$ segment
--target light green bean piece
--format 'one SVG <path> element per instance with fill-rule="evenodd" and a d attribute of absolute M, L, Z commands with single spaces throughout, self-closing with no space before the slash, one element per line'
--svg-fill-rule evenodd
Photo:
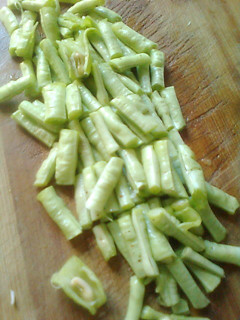
<path fill-rule="evenodd" d="M 0 20 L 9 34 L 11 35 L 13 32 L 13 31 L 17 29 L 19 25 L 17 19 L 12 11 L 7 7 L 2 7 L 0 10 Z"/>
<path fill-rule="evenodd" d="M 113 59 L 121 57 L 123 54 L 120 46 L 115 35 L 112 30 L 112 25 L 106 20 L 100 20 L 102 21 L 98 22 L 98 28 L 103 39 L 107 48 L 109 53 L 110 59 Z"/>
<path fill-rule="evenodd" d="M 188 194 L 185 189 L 183 184 L 179 176 L 177 171 L 176 170 L 173 166 L 173 165 L 171 166 L 172 170 L 172 174 L 175 188 L 177 195 L 177 197 L 182 198 L 188 198 Z"/>
<path fill-rule="evenodd" d="M 106 301 L 106 296 L 101 282 L 90 268 L 85 265 L 77 256 L 72 256 L 63 266 L 60 270 L 52 275 L 51 279 L 51 283 L 53 287 L 62 289 L 66 295 L 76 303 L 81 306 L 87 309 L 92 315 L 96 314 L 98 308 L 102 306 Z"/>
<path fill-rule="evenodd" d="M 207 182 L 205 182 L 205 186 L 206 186 L 208 200 L 211 204 L 224 210 L 228 213 L 231 214 L 235 214 L 236 210 L 238 209 L 240 205 L 237 199 L 234 197 L 221 190 L 214 186 L 213 186 Z"/>
<path fill-rule="evenodd" d="M 107 62 L 110 60 L 110 56 L 109 55 L 108 50 L 102 38 L 97 30 L 98 29 L 91 28 L 91 32 L 88 32 L 88 38 L 90 42 L 95 49 L 103 59 L 103 60 Z"/>
<path fill-rule="evenodd" d="M 20 68 L 22 72 L 23 76 L 29 76 L 31 83 L 28 88 L 25 89 L 25 94 L 26 96 L 34 98 L 39 96 L 40 95 L 40 91 L 38 85 L 37 80 L 34 69 L 33 70 L 33 65 L 31 60 L 26 60 L 20 63 Z"/>
<path fill-rule="evenodd" d="M 172 306 L 172 309 L 173 313 L 174 313 L 178 315 L 186 315 L 190 314 L 190 312 L 187 300 L 180 298 L 179 302 L 176 305 Z"/>
<path fill-rule="evenodd" d="M 56 168 L 55 173 L 56 183 L 60 185 L 73 185 L 75 181 L 75 177 L 77 166 L 78 143 L 78 134 L 75 130 L 61 129 L 58 147 L 58 151 L 56 161 Z"/>
<path fill-rule="evenodd" d="M 103 159 L 107 161 L 109 160 L 111 156 L 108 153 L 94 125 L 91 119 L 89 117 L 87 118 L 86 118 L 82 121 L 81 122 L 82 127 L 90 143 L 93 145 L 103 158 Z"/>
<path fill-rule="evenodd" d="M 91 120 L 92 120 L 95 127 L 107 151 L 110 155 L 112 155 L 117 151 L 119 150 L 119 146 L 112 136 L 100 112 L 92 112 L 90 115 Z"/>
<path fill-rule="evenodd" d="M 47 38 L 53 43 L 54 43 L 61 38 L 60 35 L 59 27 L 57 21 L 58 17 L 58 13 L 56 12 L 55 8 L 51 7 L 43 7 L 40 11 L 41 25 L 46 37 Z"/>
<path fill-rule="evenodd" d="M 152 92 L 152 90 L 150 78 L 150 73 L 149 64 L 144 64 L 137 67 L 137 73 L 139 82 L 144 93 L 149 94 L 153 93 Z"/>
<path fill-rule="evenodd" d="M 32 11 L 25 10 L 21 12 L 21 17 L 20 26 L 23 26 L 26 22 L 31 21 L 33 22 L 33 25 L 37 20 L 37 13 Z"/>
<path fill-rule="evenodd" d="M 180 255 L 182 260 L 198 266 L 222 278 L 223 277 L 225 276 L 224 271 L 222 268 L 210 261 L 206 258 L 201 255 L 190 248 L 189 247 L 185 247 L 181 253 Z"/>
<path fill-rule="evenodd" d="M 37 139 L 46 145 L 46 146 L 51 147 L 57 138 L 57 135 L 53 133 L 48 131 L 35 122 L 33 121 L 23 114 L 22 114 L 20 110 L 18 110 L 12 114 L 11 117 L 13 119 L 21 126 L 32 135 Z"/>
<path fill-rule="evenodd" d="M 151 63 L 150 67 L 151 73 L 151 79 L 152 89 L 155 90 L 160 90 L 165 87 L 164 82 L 164 53 L 156 49 L 152 49 L 150 53 L 151 59 Z"/>
<path fill-rule="evenodd" d="M 222 278 L 196 265 L 186 262 L 187 267 L 188 267 L 193 274 L 201 284 L 207 293 L 209 293 L 213 292 L 220 283 Z"/>
<path fill-rule="evenodd" d="M 110 94 L 113 98 L 117 97 L 120 95 L 122 96 L 132 94 L 132 93 L 121 81 L 118 76 L 111 68 L 108 64 L 104 63 L 99 65 L 100 70 L 102 75 L 105 87 Z"/>
<path fill-rule="evenodd" d="M 171 196 L 175 196 L 177 195 L 175 186 L 174 181 L 171 162 L 170 159 L 168 145 L 168 140 L 160 140 L 156 142 L 154 142 L 154 149 L 156 153 L 160 169 L 161 184 L 162 188 L 162 192 Z"/>
<path fill-rule="evenodd" d="M 69 209 L 66 206 L 63 200 L 57 195 L 53 186 L 50 186 L 41 191 L 37 196 L 37 200 L 41 202 L 43 206 L 49 215 L 58 226 L 61 230 L 67 239 L 70 240 L 81 234 L 82 230 L 80 225 Z"/>
<path fill-rule="evenodd" d="M 144 133 L 149 133 L 153 131 L 153 130 L 157 128 L 158 124 L 157 120 L 150 115 L 146 114 L 143 114 L 138 108 L 138 106 L 136 102 L 126 96 L 117 96 L 119 97 L 115 98 L 111 101 L 111 105 L 113 105 L 118 111 L 121 114 L 125 117 L 133 124 Z"/>
<path fill-rule="evenodd" d="M 202 219 L 204 225 L 207 229 L 215 241 L 220 242 L 226 237 L 227 231 L 225 228 L 217 218 L 211 209 L 206 199 L 201 201 L 200 198 L 196 203 L 196 200 L 192 201 L 192 207 L 198 212 Z"/>
<path fill-rule="evenodd" d="M 223 262 L 233 264 L 240 266 L 240 247 L 238 246 L 219 244 L 205 240 L 205 248 L 204 255 L 208 258 L 215 261 Z"/>
<path fill-rule="evenodd" d="M 145 291 L 145 287 L 141 280 L 136 277 L 137 276 L 132 276 L 130 280 L 130 291 L 128 304 L 127 313 L 124 319 L 125 320 L 139 320 L 141 313 Z"/>
<path fill-rule="evenodd" d="M 141 152 L 141 158 L 146 178 L 148 184 L 148 188 L 152 194 L 159 194 L 161 190 L 161 181 L 160 170 L 158 161 L 156 153 L 152 145 L 150 145 L 142 147 Z"/>
<path fill-rule="evenodd" d="M 155 208 L 157 209 L 153 209 L 148 212 L 148 216 L 153 224 L 161 231 L 168 236 L 169 236 L 173 237 L 186 246 L 188 246 L 192 248 L 197 251 L 203 251 L 205 247 L 203 240 L 190 232 L 185 230 L 181 229 L 181 225 L 179 221 L 173 216 L 168 213 L 164 208 Z"/>
<path fill-rule="evenodd" d="M 143 65 L 148 65 L 150 62 L 150 56 L 144 53 L 134 55 L 121 57 L 119 58 L 115 58 L 111 57 L 110 65 L 116 70 L 120 72 L 123 72 L 129 69 L 135 68 L 135 67 Z"/>
<path fill-rule="evenodd" d="M 177 258 L 176 260 L 171 263 L 166 265 L 168 269 L 179 285 L 190 301 L 194 308 L 199 309 L 205 308 L 209 303 L 209 301 L 201 291 L 192 277 L 188 270 L 180 259 Z"/>
<path fill-rule="evenodd" d="M 78 88 L 78 84 L 77 82 L 73 82 L 66 87 L 66 108 L 69 121 L 70 120 L 79 119 L 83 112 L 82 107 L 81 96 Z"/>
<path fill-rule="evenodd" d="M 162 120 L 168 131 L 172 129 L 174 127 L 172 119 L 171 119 L 168 106 L 165 101 L 159 94 L 157 91 L 154 91 L 151 96 L 151 98 L 157 112 L 157 113 Z"/>
<path fill-rule="evenodd" d="M 155 292 L 159 294 L 159 296 L 158 301 L 160 305 L 166 307 L 170 307 L 176 305 L 180 300 L 180 296 L 178 292 L 177 283 L 176 281 L 168 270 L 165 265 L 159 265 L 159 274 L 156 279 L 156 287 Z"/>
<path fill-rule="evenodd" d="M 67 12 L 75 13 L 75 14 L 77 13 L 82 15 L 90 11 L 95 8 L 95 7 L 100 6 L 105 4 L 105 0 L 83 0 L 81 1 L 76 3 L 72 6 L 69 8 Z"/>
<path fill-rule="evenodd" d="M 15 96 L 19 94 L 29 87 L 31 84 L 31 78 L 28 76 L 24 76 L 26 77 L 22 77 L 16 80 L 11 81 L 4 85 L 0 87 L 0 103 L 7 101 L 11 99 Z"/>
<path fill-rule="evenodd" d="M 81 126 L 78 120 L 73 120 L 68 123 L 68 125 L 69 129 L 78 131 L 79 137 L 79 153 L 81 161 L 83 165 L 83 167 L 85 167 L 93 165 L 95 161 L 94 159 L 92 150 L 89 142 L 83 131 Z"/>
<path fill-rule="evenodd" d="M 131 209 L 133 206 L 134 208 L 134 203 L 131 197 L 130 193 L 130 189 L 124 174 L 122 172 L 122 174 L 117 185 L 115 189 L 116 195 L 121 209 L 125 211 Z"/>
<path fill-rule="evenodd" d="M 83 174 L 78 174 L 76 177 L 74 187 L 74 194 L 76 209 L 77 214 L 80 225 L 83 230 L 87 230 L 91 228 L 92 226 L 92 222 L 89 210 L 86 208 L 86 204 L 87 198 L 86 191 L 84 185 L 84 181 Z"/>
<path fill-rule="evenodd" d="M 21 1 L 21 7 L 25 10 L 33 11 L 38 12 L 44 7 L 50 6 L 51 7 L 55 7 L 56 9 L 56 2 L 54 2 L 51 0 L 25 0 Z"/>
<path fill-rule="evenodd" d="M 169 107 L 170 114 L 173 121 L 174 125 L 177 130 L 182 130 L 185 126 L 186 124 L 182 114 L 180 106 L 177 98 L 176 95 L 174 87 L 169 87 L 167 88 L 166 88 L 161 91 L 161 96 L 164 98 L 167 103 Z"/>
<path fill-rule="evenodd" d="M 158 275 L 159 273 L 157 265 L 153 258 L 147 232 L 147 227 L 145 222 L 144 213 L 144 207 L 141 207 L 141 205 L 139 205 L 133 209 L 132 210 L 132 220 L 134 228 L 136 232 L 139 244 L 141 251 L 142 260 L 144 269 L 148 277 L 154 277 Z"/>
<path fill-rule="evenodd" d="M 102 105 L 106 105 L 109 103 L 109 99 L 108 94 L 105 88 L 102 76 L 97 62 L 96 61 L 92 63 L 92 72 L 96 87 L 97 92 L 96 95 L 97 99 Z"/>
<path fill-rule="evenodd" d="M 99 210 L 99 211 L 103 210 L 107 202 L 118 182 L 122 171 L 123 162 L 122 159 L 116 157 L 112 157 L 104 169 L 93 190 L 90 196 L 87 201 L 86 206 L 89 210 Z"/>
<path fill-rule="evenodd" d="M 39 46 L 38 46 L 36 50 L 36 73 L 38 86 L 40 90 L 45 86 L 53 82 L 52 81 L 52 80 L 50 68 L 46 58 L 43 52 Z"/>
<path fill-rule="evenodd" d="M 127 249 L 131 258 L 133 265 L 133 270 L 137 277 L 139 278 L 143 278 L 147 276 L 146 272 L 145 272 L 142 259 L 142 255 L 139 243 L 136 232 L 134 229 L 130 213 L 126 212 L 123 216 L 118 219 L 118 224 L 120 228 L 122 237 L 123 237 L 127 245 Z"/>
<path fill-rule="evenodd" d="M 118 76 L 122 83 L 130 90 L 134 93 L 138 95 L 140 95 L 144 92 L 143 91 L 139 84 L 134 81 L 130 78 L 125 75 L 121 74 L 118 74 Z"/>
<path fill-rule="evenodd" d="M 94 9 L 93 10 L 94 13 L 96 13 L 103 18 L 108 20 L 108 21 L 112 23 L 123 20 L 122 19 L 122 17 L 112 10 L 106 7 L 100 6 L 99 6 Z"/>
<path fill-rule="evenodd" d="M 104 211 L 109 214 L 110 213 L 115 213 L 120 211 L 120 209 L 117 198 L 116 197 L 115 192 L 113 191 L 106 204 L 104 208 Z M 107 162 L 105 161 L 98 161 L 100 162 L 96 162 L 93 167 L 94 167 L 95 172 L 98 179 L 99 179 L 107 164 Z"/>
<path fill-rule="evenodd" d="M 15 31 L 19 30 L 17 40 L 16 38 L 15 54 L 16 56 L 21 57 L 25 59 L 31 59 L 33 54 L 35 42 L 35 33 L 38 23 L 37 21 L 34 25 L 34 21 L 30 20 L 28 20 L 18 29 Z"/>
<path fill-rule="evenodd" d="M 100 111 L 108 128 L 116 140 L 122 145 L 126 148 L 134 148 L 138 146 L 139 142 L 139 140 L 137 136 L 128 128 L 112 110 L 110 107 L 105 107 L 100 109 Z"/>
<path fill-rule="evenodd" d="M 46 105 L 45 118 L 45 122 L 47 123 L 60 125 L 66 122 L 67 120 L 65 102 L 65 97 L 66 87 L 64 83 L 59 82 L 55 82 L 48 85 L 43 88 L 42 93 L 44 99 L 45 107 Z"/>
<path fill-rule="evenodd" d="M 153 225 L 147 214 L 150 209 L 148 204 L 146 203 L 140 205 L 143 210 L 143 212 L 147 228 L 148 235 L 152 253 L 155 261 L 160 261 L 163 263 L 167 263 L 171 262 L 175 258 L 175 254 L 172 248 L 164 234 Z"/>
<path fill-rule="evenodd" d="M 138 53 L 146 52 L 147 53 L 152 49 L 157 47 L 157 44 L 146 38 L 126 25 L 122 22 L 118 22 L 113 24 L 113 30 L 117 37 L 125 44 Z"/>
<path fill-rule="evenodd" d="M 126 168 L 127 176 L 129 182 L 133 189 L 139 194 L 144 194 L 146 191 L 147 187 L 147 183 L 144 170 L 142 165 L 139 160 L 138 161 L 137 155 L 134 149 L 124 149 L 119 152 L 124 162 Z"/>
<path fill-rule="evenodd" d="M 101 106 L 101 105 L 98 101 L 92 94 L 83 84 L 79 82 L 78 85 L 81 95 L 81 97 L 83 102 L 90 111 L 95 111 L 102 107 Z"/>
<path fill-rule="evenodd" d="M 41 187 L 46 187 L 49 183 L 54 175 L 55 171 L 56 162 L 56 158 L 58 150 L 58 147 L 57 142 L 50 151 L 47 158 L 43 161 L 41 165 L 36 174 L 34 185 L 34 186 Z"/>
<path fill-rule="evenodd" d="M 59 81 L 61 81 L 67 84 L 71 82 L 70 81 L 67 71 L 63 62 L 59 56 L 57 50 L 49 39 L 43 39 L 40 44 L 40 48 L 41 48 L 51 68 L 52 68 L 56 75 Z"/>
<path fill-rule="evenodd" d="M 98 248 L 99 248 L 105 260 L 108 261 L 117 254 L 115 245 L 113 241 L 112 237 L 107 228 L 105 224 L 99 224 L 93 228 L 93 233 L 94 233 Z"/>
<path fill-rule="evenodd" d="M 126 260 L 134 272 L 134 273 L 139 275 L 140 277 L 144 277 L 145 273 L 143 269 L 142 264 L 140 264 L 138 260 L 133 260 L 131 255 L 131 251 L 134 250 L 134 256 L 136 256 L 136 254 L 135 250 L 138 250 L 137 247 L 130 247 L 129 243 L 127 242 L 123 236 L 118 223 L 116 220 L 108 224 L 107 226 L 113 238 L 118 249 L 123 256 Z"/>

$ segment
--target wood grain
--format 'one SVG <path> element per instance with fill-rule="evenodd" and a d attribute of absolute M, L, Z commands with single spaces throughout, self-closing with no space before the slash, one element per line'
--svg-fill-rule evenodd
<path fill-rule="evenodd" d="M 36 171 L 47 152 L 45 148 L 20 129 L 9 117 L 22 97 L 17 97 L 10 103 L 1 104 L 0 121 L 0 189 L 1 223 L 0 246 L 1 250 L 0 269 L 0 319 L 9 320 L 64 320 L 95 319 L 116 320 L 123 319 L 127 305 L 128 293 L 128 283 L 131 270 L 119 256 L 106 265 L 97 248 L 92 235 L 89 231 L 72 242 L 67 242 L 35 199 L 37 191 L 32 185 Z M 239 89 L 240 81 L 240 4 L 239 0 L 203 0 L 199 1 L 175 0 L 126 0 L 107 1 L 107 5 L 123 16 L 125 22 L 136 30 L 157 42 L 166 55 L 166 85 L 174 85 L 187 122 L 187 127 L 183 134 L 184 140 L 192 147 L 204 169 L 206 178 L 215 185 L 240 198 L 240 93 Z M 73 253 L 79 255 L 96 273 L 102 280 L 108 296 L 107 306 L 101 309 L 96 317 L 92 317 L 75 305 L 60 292 L 56 292 L 50 285 L 49 280 L 51 276 Z M 234 267 L 226 267 L 226 278 L 216 292 L 210 296 L 212 303 L 206 310 L 200 313 L 214 320 L 240 320 L 240 270 Z M 18 63 L 10 58 L 8 52 L 8 35 L 0 26 L 0 85 L 19 75 Z M 215 210 L 229 232 L 226 243 L 240 245 L 239 215 L 232 217 Z M 72 210 L 74 208 L 71 189 L 61 191 Z M 16 292 L 16 307 L 10 307 L 10 288 Z M 150 287 L 147 303 L 152 303 L 154 296 Z M 0 0 L 0 4 L 4 5 L 5 1 Z"/>

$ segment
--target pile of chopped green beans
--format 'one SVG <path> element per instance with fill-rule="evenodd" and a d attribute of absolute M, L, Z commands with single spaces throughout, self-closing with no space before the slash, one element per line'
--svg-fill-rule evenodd
<path fill-rule="evenodd" d="M 205 294 L 214 291 L 224 277 L 224 270 L 215 261 L 240 265 L 240 248 L 220 243 L 225 239 L 227 231 L 214 214 L 210 205 L 218 207 L 233 215 L 239 207 L 237 199 L 206 182 L 202 169 L 195 159 L 195 155 L 182 139 L 179 133 L 186 125 L 173 87 L 164 87 L 164 53 L 157 49 L 157 44 L 125 25 L 118 14 L 104 6 L 104 0 L 59 0 L 72 5 L 62 10 L 58 0 L 8 0 L 7 6 L 0 9 L 0 19 L 10 36 L 9 51 L 12 57 L 19 57 L 23 59 L 20 65 L 23 76 L 0 87 L 0 102 L 6 102 L 23 91 L 28 99 L 21 102 L 11 118 L 51 150 L 36 174 L 34 185 L 44 189 L 36 196 L 68 241 L 91 229 L 104 259 L 108 261 L 117 254 L 117 248 L 130 266 L 134 274 L 130 280 L 129 304 L 124 320 L 136 320 L 140 319 L 161 320 L 208 319 L 199 317 L 190 317 L 189 304 L 198 309 L 205 308 L 210 302 Z M 77 257 L 73 255 L 51 279 L 53 285 L 62 289 L 70 298 L 93 314 L 106 302 L 106 296 L 101 283 L 94 273 Z M 54 178 L 57 185 L 74 186 L 77 218 L 72 213 L 50 183 Z M 158 305 L 170 308 L 174 314 L 165 314 L 143 305 L 145 287 L 155 281 Z M 202 239 L 208 233 L 214 242 Z"/>

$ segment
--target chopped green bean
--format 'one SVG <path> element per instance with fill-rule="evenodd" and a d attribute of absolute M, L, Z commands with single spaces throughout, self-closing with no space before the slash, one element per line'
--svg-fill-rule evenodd
<path fill-rule="evenodd" d="M 136 232 L 140 247 L 141 251 L 143 266 L 146 273 L 149 277 L 154 277 L 158 275 L 159 273 L 156 263 L 153 258 L 147 232 L 147 228 L 144 217 L 144 208 L 142 208 L 140 204 L 139 206 L 132 209 L 132 219 L 134 228 Z"/>
<path fill-rule="evenodd" d="M 75 181 L 75 177 L 77 165 L 78 142 L 78 134 L 75 130 L 61 129 L 58 147 L 58 151 L 56 161 L 56 169 L 55 173 L 56 183 L 60 185 L 73 185 Z"/>
<path fill-rule="evenodd" d="M 182 114 L 180 106 L 177 98 L 176 95 L 174 87 L 170 87 L 166 88 L 161 91 L 161 95 L 166 101 L 169 107 L 170 114 L 173 121 L 174 125 L 177 130 L 182 130 L 185 126 L 186 124 Z"/>
<path fill-rule="evenodd" d="M 123 84 L 130 90 L 134 93 L 139 95 L 143 93 L 142 89 L 139 84 L 134 81 L 130 78 L 123 74 L 118 74 L 118 76 Z"/>
<path fill-rule="evenodd" d="M 108 94 L 106 90 L 104 85 L 102 76 L 97 62 L 96 61 L 92 63 L 92 72 L 94 79 L 97 91 L 96 96 L 101 105 L 106 105 L 109 103 L 109 99 Z"/>
<path fill-rule="evenodd" d="M 209 301 L 201 291 L 192 277 L 188 270 L 180 259 L 177 258 L 176 260 L 171 263 L 166 265 L 168 269 L 179 285 L 190 301 L 194 308 L 199 309 L 205 308 L 209 303 Z"/>
<path fill-rule="evenodd" d="M 130 280 L 130 289 L 129 300 L 128 304 L 127 313 L 124 319 L 125 320 L 139 320 L 141 313 L 145 291 L 145 287 L 141 280 L 136 277 L 137 276 L 132 276 Z"/>
<path fill-rule="evenodd" d="M 121 16 L 117 14 L 117 13 L 110 9 L 106 7 L 100 6 L 99 6 L 94 9 L 93 8 L 93 12 L 97 13 L 98 15 L 112 23 L 117 22 L 122 20 Z"/>
<path fill-rule="evenodd" d="M 38 46 L 36 50 L 36 73 L 38 86 L 40 90 L 47 85 L 53 82 L 52 81 L 52 80 L 50 68 L 46 58 L 43 52 L 39 46 Z"/>
<path fill-rule="evenodd" d="M 110 65 L 115 69 L 120 72 L 124 72 L 125 71 L 132 68 L 143 65 L 146 65 L 150 63 L 150 58 L 147 54 L 143 53 L 142 53 L 134 55 L 121 57 L 119 58 L 115 58 L 111 57 Z"/>
<path fill-rule="evenodd" d="M 151 98 L 154 105 L 158 114 L 162 119 L 165 126 L 166 126 L 167 130 L 171 130 L 174 126 L 171 118 L 169 113 L 169 109 L 165 101 L 159 94 L 156 90 L 152 94 Z"/>
<path fill-rule="evenodd" d="M 91 147 L 89 142 L 83 131 L 79 122 L 80 121 L 74 120 L 72 121 L 70 121 L 68 125 L 71 130 L 75 130 L 78 132 L 79 136 L 79 152 L 80 158 L 83 164 L 83 167 L 85 167 L 93 165 L 95 161 L 94 160 L 94 159 Z"/>
<path fill-rule="evenodd" d="M 158 161 L 156 153 L 152 145 L 146 145 L 148 146 L 144 146 L 141 150 L 141 157 L 144 170 L 146 178 L 148 184 L 148 188 L 152 194 L 159 194 L 161 190 L 161 183 L 160 170 Z"/>
<path fill-rule="evenodd" d="M 97 244 L 105 260 L 107 261 L 109 260 L 117 254 L 115 245 L 114 244 L 112 237 L 107 228 L 105 224 L 99 224 L 93 228 L 93 233 L 94 233 Z"/>
<path fill-rule="evenodd" d="M 75 190 L 74 199 L 75 197 L 76 210 L 78 217 L 79 222 L 83 230 L 86 230 L 91 228 L 92 226 L 92 222 L 89 210 L 86 207 L 87 196 L 86 191 L 84 185 L 84 181 L 83 174 L 79 174 L 76 176 L 75 183 Z"/>
<path fill-rule="evenodd" d="M 110 59 L 113 59 L 121 57 L 123 54 L 120 46 L 115 35 L 112 30 L 112 25 L 106 20 L 101 20 L 98 24 L 98 28 L 103 39 L 105 43 L 109 53 Z"/>
<path fill-rule="evenodd" d="M 76 3 L 71 7 L 69 8 L 67 12 L 76 13 L 83 15 L 84 14 L 90 11 L 95 8 L 95 7 L 100 6 L 105 4 L 105 0 L 83 0 L 81 1 Z"/>
<path fill-rule="evenodd" d="M 240 247 L 238 246 L 219 244 L 205 240 L 205 248 L 204 255 L 208 258 L 215 261 L 223 262 L 233 264 L 240 266 Z"/>
<path fill-rule="evenodd" d="M 18 110 L 12 114 L 11 118 L 13 119 L 21 126 L 32 135 L 37 139 L 46 145 L 46 146 L 51 147 L 57 138 L 57 135 L 53 133 L 48 131 L 44 128 L 42 127 L 34 121 L 30 119 L 26 116 L 22 114 L 20 110 Z"/>
<path fill-rule="evenodd" d="M 164 82 L 164 53 L 156 49 L 152 49 L 150 53 L 151 59 L 151 63 L 150 67 L 151 71 L 151 81 L 152 89 L 155 90 L 160 90 L 165 87 Z"/>
<path fill-rule="evenodd" d="M 106 296 L 101 282 L 90 268 L 85 265 L 78 257 L 72 256 L 63 266 L 60 270 L 52 275 L 51 279 L 51 283 L 54 287 L 61 288 L 67 296 L 73 300 L 74 302 L 88 310 L 92 315 L 96 314 L 98 308 L 105 304 L 106 300 Z"/>
<path fill-rule="evenodd" d="M 45 122 L 47 123 L 60 125 L 66 122 L 67 120 L 65 102 L 65 97 L 66 87 L 64 83 L 58 82 L 54 82 L 44 87 L 42 91 L 43 96 L 45 105 L 46 107 L 45 118 Z"/>
<path fill-rule="evenodd" d="M 110 155 L 112 155 L 117 151 L 119 150 L 119 146 L 112 136 L 100 112 L 92 112 L 90 115 L 91 120 L 92 120 L 97 131 L 107 151 Z"/>
<path fill-rule="evenodd" d="M 54 43 L 57 41 L 55 40 L 60 40 L 60 34 L 59 27 L 57 21 L 58 17 L 58 13 L 56 12 L 55 8 L 51 7 L 43 7 L 40 11 L 41 25 L 46 37 L 52 42 Z"/>
<path fill-rule="evenodd" d="M 2 7 L 0 10 L 0 20 L 9 34 L 11 35 L 13 32 L 13 31 L 17 29 L 19 25 L 17 19 L 12 11 L 7 7 Z"/>
<path fill-rule="evenodd" d="M 172 306 L 172 309 L 173 313 L 174 313 L 178 315 L 186 315 L 190 314 L 190 312 L 187 300 L 180 298 L 179 302 L 176 305 Z"/>
<path fill-rule="evenodd" d="M 223 277 L 225 276 L 224 271 L 222 268 L 208 260 L 208 259 L 204 257 L 190 248 L 189 247 L 185 247 L 183 251 L 181 253 L 181 258 L 184 262 L 186 261 L 197 266 L 202 268 L 222 278 Z"/>
<path fill-rule="evenodd" d="M 52 68 L 56 75 L 59 81 L 61 81 L 67 84 L 70 82 L 69 75 L 68 77 L 67 71 L 63 62 L 59 56 L 57 50 L 50 40 L 48 39 L 43 39 L 40 44 L 40 48 L 41 48 L 51 68 Z"/>
<path fill-rule="evenodd" d="M 99 102 L 92 94 L 83 84 L 79 82 L 78 84 L 79 90 L 81 94 L 81 97 L 83 102 L 90 111 L 95 111 L 101 108 L 101 104 Z"/>
<path fill-rule="evenodd" d="M 234 214 L 239 207 L 240 206 L 238 200 L 234 197 L 228 194 L 214 186 L 206 182 L 205 184 L 206 186 L 208 200 L 211 204 L 224 210 L 228 213 L 230 214 Z"/>
<path fill-rule="evenodd" d="M 73 82 L 66 87 L 66 105 L 67 115 L 69 120 L 79 119 L 83 112 L 82 107 L 81 96 L 78 88 L 78 84 L 77 82 Z"/>
<path fill-rule="evenodd" d="M 120 206 L 123 211 L 128 210 L 134 207 L 134 203 L 131 198 L 130 191 L 127 181 L 123 173 L 122 174 L 117 185 L 115 190 L 118 201 Z"/>
<path fill-rule="evenodd" d="M 110 196 L 117 184 L 121 174 L 122 170 L 123 163 L 122 159 L 116 157 L 112 157 L 114 158 L 111 158 L 97 182 L 90 196 L 87 201 L 86 206 L 89 210 L 99 210 L 99 211 L 103 210 L 103 209 L 107 202 Z"/>
<path fill-rule="evenodd" d="M 174 237 L 176 239 L 183 244 L 192 248 L 197 251 L 203 251 L 205 247 L 203 240 L 190 232 L 185 230 L 181 228 L 181 224 L 180 223 L 175 217 L 171 215 L 163 208 L 155 208 L 157 209 L 153 209 L 148 212 L 148 216 L 153 224 L 168 236 Z"/>
<path fill-rule="evenodd" d="M 193 274 L 199 281 L 207 293 L 209 293 L 213 292 L 220 283 L 221 281 L 221 277 L 217 276 L 217 275 L 210 272 L 205 269 L 201 268 L 198 266 L 187 262 L 186 264 L 187 266 Z"/>
<path fill-rule="evenodd" d="M 33 70 L 33 65 L 31 60 L 26 60 L 22 62 L 21 61 L 20 66 L 23 76 L 29 76 L 31 83 L 28 88 L 25 89 L 25 95 L 29 97 L 37 97 L 40 95 L 40 91 L 38 85 L 37 80 L 34 69 Z"/>
<path fill-rule="evenodd" d="M 156 287 L 155 292 L 159 294 L 158 302 L 159 302 L 161 306 L 168 307 L 174 306 L 175 305 L 180 301 L 180 297 L 178 292 L 177 283 L 176 281 L 168 270 L 165 265 L 159 265 L 159 274 L 156 279 Z"/>
<path fill-rule="evenodd" d="M 49 215 L 62 231 L 66 238 L 70 240 L 81 234 L 82 230 L 80 225 L 69 209 L 66 207 L 64 201 L 57 195 L 53 186 L 51 186 L 46 188 L 39 193 L 38 192 L 37 198 L 42 204 L 45 209 Z"/>
<path fill-rule="evenodd" d="M 31 79 L 29 76 L 25 76 L 15 80 L 13 80 L 4 85 L 0 87 L 0 103 L 10 100 L 10 99 L 19 94 L 29 87 L 31 84 Z"/>
<path fill-rule="evenodd" d="M 157 44 L 146 38 L 126 25 L 122 22 L 118 22 L 113 24 L 113 30 L 119 39 L 125 44 L 138 53 L 146 52 L 147 53 L 152 49 L 157 47 Z"/>
<path fill-rule="evenodd" d="M 107 90 L 113 98 L 117 97 L 120 95 L 128 95 L 133 93 L 121 82 L 121 81 L 117 75 L 111 68 L 108 64 L 104 63 L 99 65 L 100 70 L 103 78 L 104 84 Z"/>
<path fill-rule="evenodd" d="M 36 174 L 34 185 L 38 187 L 46 187 L 49 183 L 54 175 L 55 171 L 56 163 L 56 159 L 58 150 L 58 146 L 56 143 L 53 148 L 50 151 L 47 158 L 42 162 L 41 166 L 38 170 Z"/>
<path fill-rule="evenodd" d="M 152 92 L 150 77 L 150 75 L 149 64 L 144 64 L 142 65 L 137 67 L 137 73 L 139 82 L 144 93 L 149 94 L 153 93 Z"/>

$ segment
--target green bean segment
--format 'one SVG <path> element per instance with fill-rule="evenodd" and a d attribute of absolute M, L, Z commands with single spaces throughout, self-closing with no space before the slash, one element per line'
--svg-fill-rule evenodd
<path fill-rule="evenodd" d="M 69 209 L 65 205 L 64 201 L 57 195 L 54 188 L 50 186 L 41 191 L 38 195 L 37 198 L 42 204 L 45 209 L 49 215 L 58 226 L 61 230 L 65 236 L 67 240 L 70 240 L 81 234 L 82 230 L 80 225 Z"/>
<path fill-rule="evenodd" d="M 98 308 L 105 304 L 106 300 L 106 296 L 101 282 L 90 268 L 86 265 L 76 256 L 71 256 L 58 272 L 54 273 L 51 278 L 51 284 L 55 287 L 60 287 L 69 298 L 79 305 L 87 309 L 92 315 L 96 314 Z"/>

